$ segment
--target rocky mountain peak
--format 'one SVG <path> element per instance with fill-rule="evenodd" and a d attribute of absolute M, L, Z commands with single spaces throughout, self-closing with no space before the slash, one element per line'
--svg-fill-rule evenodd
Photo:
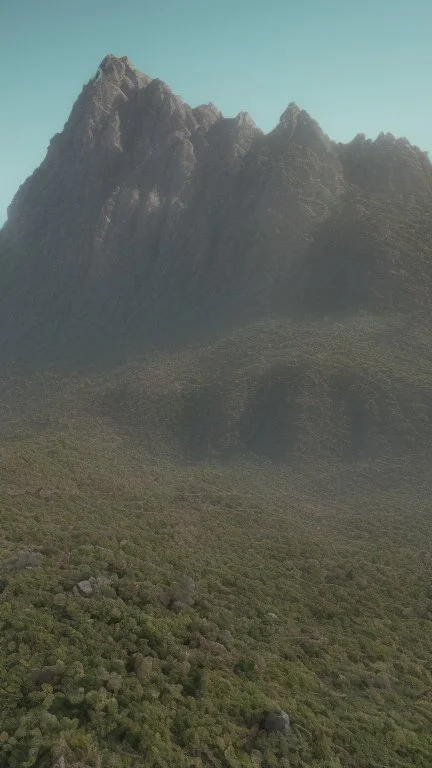
<path fill-rule="evenodd" d="M 280 118 L 279 125 L 284 128 L 291 132 L 294 132 L 298 122 L 299 117 L 303 111 L 295 102 L 290 102 L 287 108 L 282 114 Z M 308 113 L 304 113 L 305 117 Z"/>
<path fill-rule="evenodd" d="M 251 117 L 248 112 L 242 111 L 234 118 L 236 125 L 240 127 L 244 126 L 254 130 L 258 129 L 254 121 Z"/>
<path fill-rule="evenodd" d="M 109 76 L 120 71 L 121 71 L 123 74 L 126 68 L 133 69 L 133 66 L 127 56 L 121 57 L 117 57 L 112 54 L 107 54 L 102 61 L 98 69 L 103 73 Z"/>
<path fill-rule="evenodd" d="M 367 138 L 364 133 L 357 134 L 351 142 L 345 145 L 340 144 L 338 150 L 343 163 L 347 180 L 362 188 L 381 193 L 419 195 L 432 194 L 432 166 L 427 153 L 410 143 L 406 138 L 396 137 L 391 133 L 381 132 L 374 140 Z"/>
<path fill-rule="evenodd" d="M 118 76 L 119 74 L 123 74 L 127 66 L 130 67 L 130 63 L 127 57 L 117 57 L 112 54 L 108 54 L 108 55 L 104 57 L 99 66 L 97 71 L 99 76 L 104 75 L 108 77 L 113 76 Z"/>
<path fill-rule="evenodd" d="M 265 136 L 246 111 L 228 119 L 211 103 L 191 108 L 162 81 L 138 72 L 127 57 L 105 56 L 76 101 L 62 132 L 53 137 L 45 160 L 17 192 L 9 211 L 8 221 L 0 236 L 0 256 L 9 271 L 0 289 L 0 328 L 13 353 L 18 337 L 33 347 L 36 336 L 47 349 L 54 341 L 64 347 L 65 339 L 73 339 L 77 349 L 85 343 L 94 350 L 108 335 L 110 340 L 153 338 L 163 326 L 170 333 L 187 325 L 195 328 L 237 316 L 289 310 L 290 303 L 307 292 L 303 269 L 321 294 L 324 281 L 313 277 L 321 268 L 328 277 L 329 296 L 333 285 L 355 285 L 359 303 L 373 291 L 362 249 L 364 221 L 370 227 L 368 253 L 380 260 L 386 252 L 379 239 L 399 222 L 399 215 L 390 216 L 387 229 L 364 217 L 362 210 L 375 204 L 375 192 L 392 201 L 392 194 L 417 196 L 431 221 L 432 169 L 426 155 L 406 141 L 387 134 L 372 142 L 360 134 L 349 145 L 333 145 L 312 117 L 292 101 L 274 130 Z M 358 276 L 352 280 L 351 253 L 358 253 Z M 363 196 L 361 204 L 345 209 L 351 197 Z"/>
<path fill-rule="evenodd" d="M 210 103 L 205 105 L 201 105 L 193 109 L 193 115 L 196 121 L 198 126 L 206 130 L 212 125 L 223 117 L 222 113 L 217 108 L 214 104 Z"/>
<path fill-rule="evenodd" d="M 101 77 L 110 78 L 119 83 L 123 78 L 127 78 L 137 86 L 143 87 L 148 84 L 151 79 L 150 77 L 140 72 L 134 66 L 127 56 L 117 57 L 112 54 L 108 54 L 101 62 L 98 68 L 95 78 L 97 82 Z"/>
<path fill-rule="evenodd" d="M 275 130 L 277 133 L 282 135 L 294 143 L 303 146 L 321 154 L 323 152 L 331 152 L 331 143 L 318 124 L 306 111 L 302 109 L 295 103 L 291 102 L 282 114 L 278 125 Z"/>

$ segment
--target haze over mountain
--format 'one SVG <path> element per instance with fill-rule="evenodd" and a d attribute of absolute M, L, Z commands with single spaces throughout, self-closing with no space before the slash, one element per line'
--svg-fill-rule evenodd
<path fill-rule="evenodd" d="M 382 133 L 374 142 L 359 134 L 349 145 L 334 144 L 307 113 L 290 103 L 274 130 L 264 136 L 246 112 L 227 120 L 212 104 L 191 108 L 172 93 L 168 86 L 137 71 L 127 59 L 108 55 L 80 95 L 62 132 L 52 138 L 45 161 L 15 194 L 1 238 L 2 268 L 0 354 L 5 358 L 43 357 L 54 361 L 66 352 L 70 359 L 95 359 L 106 353 L 137 351 L 174 339 L 193 339 L 198 333 L 230 327 L 264 316 L 390 310 L 422 312 L 430 309 L 432 277 L 432 166 L 426 154 L 404 140 Z"/>

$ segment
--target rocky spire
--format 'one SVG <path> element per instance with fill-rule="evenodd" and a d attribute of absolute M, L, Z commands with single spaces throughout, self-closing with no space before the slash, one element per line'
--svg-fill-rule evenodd
<path fill-rule="evenodd" d="M 291 102 L 281 116 L 279 123 L 275 130 L 296 144 L 306 147 L 320 154 L 331 152 L 331 143 L 328 137 L 324 133 L 316 121 L 311 118 L 309 114 L 295 103 Z"/>

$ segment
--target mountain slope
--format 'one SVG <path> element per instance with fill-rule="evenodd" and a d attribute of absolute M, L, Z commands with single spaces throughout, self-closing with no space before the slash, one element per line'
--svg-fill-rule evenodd
<path fill-rule="evenodd" d="M 349 322 L 271 320 L 251 324 L 202 343 L 173 351 L 140 356 L 123 365 L 72 376 L 43 372 L 27 381 L 19 368 L 0 385 L 1 427 L 5 436 L 24 431 L 24 435 L 54 426 L 61 432 L 80 427 L 94 430 L 96 435 L 107 428 L 125 444 L 147 456 L 192 462 L 247 459 L 293 465 L 306 459 L 348 467 L 352 462 L 426 460 L 432 449 L 432 361 L 430 353 L 430 328 L 402 315 L 385 320 L 368 313 Z"/>
<path fill-rule="evenodd" d="M 432 265 L 430 222 L 432 218 L 432 167 L 425 154 L 405 141 L 383 134 L 373 143 L 360 136 L 346 146 L 333 144 L 308 114 L 291 103 L 275 129 L 265 136 L 245 113 L 227 120 L 212 104 L 191 109 L 163 83 L 139 73 L 126 58 L 106 57 L 94 77 L 83 89 L 62 132 L 52 139 L 45 161 L 21 187 L 11 205 L 7 223 L 1 235 L 0 352 L 4 357 L 59 359 L 66 345 L 74 358 L 113 355 L 115 350 L 138 351 L 163 342 L 189 338 L 199 332 L 232 326 L 270 314 L 348 311 L 371 307 L 376 310 L 428 310 L 431 301 Z"/>
<path fill-rule="evenodd" d="M 67 768 L 184 768 L 280 766 L 363 768 L 390 766 L 429 768 L 432 747 L 431 710 L 432 604 L 427 576 L 431 569 L 430 482 L 408 485 L 402 471 L 392 485 L 379 489 L 352 473 L 338 491 L 336 473 L 245 468 L 183 468 L 131 455 L 108 431 L 98 436 L 92 428 L 85 433 L 52 431 L 2 444 L 0 471 L 0 604 L 1 768 L 52 768 L 62 755 Z M 196 603 L 176 613 L 159 600 L 162 588 L 187 576 L 196 583 Z M 291 716 L 290 734 L 269 734 L 255 727 L 264 712 L 281 707 Z M 20 570 L 16 564 L 30 548 L 38 567 Z M 77 583 L 89 579 L 96 587 L 89 598 L 77 593 Z"/>

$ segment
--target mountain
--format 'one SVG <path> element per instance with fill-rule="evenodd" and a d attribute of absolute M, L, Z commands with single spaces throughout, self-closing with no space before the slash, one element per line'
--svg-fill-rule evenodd
<path fill-rule="evenodd" d="M 309 457 L 356 458 L 430 449 L 431 405 L 429 341 L 432 294 L 432 167 L 426 154 L 404 140 L 383 133 L 373 142 L 360 135 L 347 145 L 334 144 L 307 113 L 291 102 L 273 131 L 264 136 L 245 112 L 228 120 L 211 104 L 191 109 L 163 83 L 139 73 L 126 58 L 106 57 L 79 97 L 62 132 L 52 139 L 45 161 L 16 193 L 0 238 L 2 284 L 0 290 L 0 360 L 66 367 L 106 367 L 95 394 L 86 393 L 73 407 L 110 420 L 130 436 L 149 434 L 153 452 L 157 444 L 187 458 L 244 455 L 281 460 Z M 168 360 L 160 364 L 158 349 L 167 352 Z M 127 367 L 132 357 L 135 374 Z"/>
<path fill-rule="evenodd" d="M 246 113 L 227 119 L 211 104 L 190 108 L 162 82 L 139 73 L 127 59 L 108 55 L 78 98 L 63 131 L 52 139 L 44 162 L 16 193 L 0 238 L 2 285 L 0 296 L 0 356 L 58 360 L 66 350 L 75 359 L 143 350 L 266 317 L 390 310 L 429 313 L 432 291 L 432 167 L 427 155 L 403 140 L 384 133 L 373 142 L 359 135 L 348 145 L 334 144 L 307 113 L 290 103 L 275 129 L 265 136 Z"/>
<path fill-rule="evenodd" d="M 167 86 L 136 71 L 128 60 L 107 56 L 79 97 L 62 133 L 52 139 L 45 161 L 16 193 L 0 240 L 0 768 L 270 768 L 277 765 L 304 768 L 430 768 L 432 751 L 431 449 L 432 445 L 432 167 L 424 152 L 386 133 L 371 141 L 360 135 L 345 146 L 331 141 L 307 113 L 290 103 L 274 130 L 265 136 L 245 113 L 228 120 L 213 106 L 187 107 Z"/>

